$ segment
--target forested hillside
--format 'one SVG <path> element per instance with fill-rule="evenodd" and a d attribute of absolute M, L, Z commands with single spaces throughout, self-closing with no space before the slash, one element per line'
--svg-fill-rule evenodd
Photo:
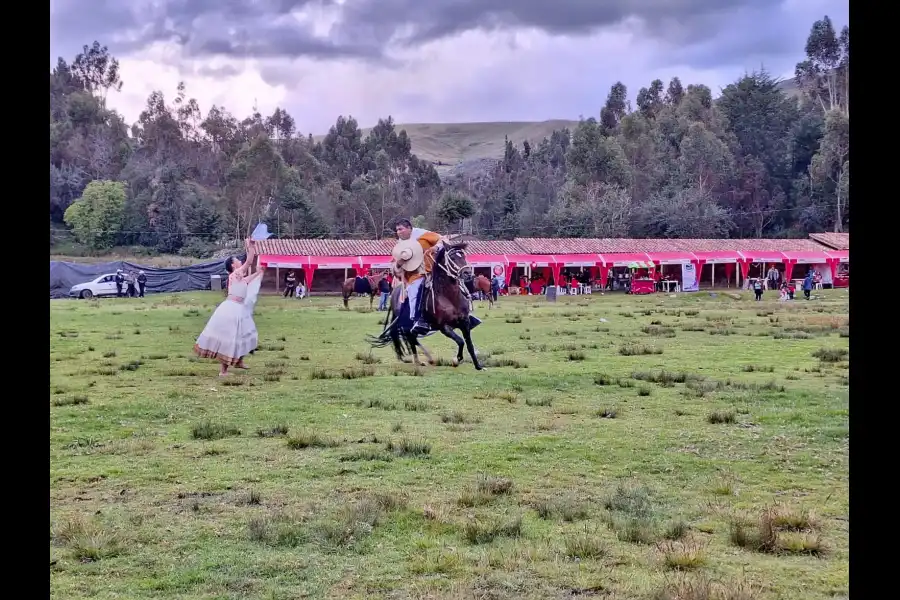
<path fill-rule="evenodd" d="M 707 86 L 656 80 L 638 91 L 633 107 L 624 84 L 615 83 L 597 117 L 554 132 L 535 144 L 507 138 L 502 158 L 483 169 L 451 172 L 443 181 L 431 162 L 417 157 L 412 139 L 387 116 L 364 135 L 353 118 L 340 116 L 324 138 L 297 132 L 294 119 L 281 108 L 268 117 L 257 113 L 242 119 L 215 105 L 204 111 L 181 85 L 171 97 L 154 91 L 136 124 L 128 125 L 105 101 L 122 88 L 117 61 L 97 42 L 69 62 L 61 58 L 50 74 L 50 202 L 51 248 L 60 231 L 70 232 L 82 247 L 98 253 L 115 246 L 140 246 L 156 252 L 205 256 L 222 244 L 246 236 L 260 219 L 281 237 L 379 237 L 389 232 L 396 217 L 411 215 L 421 224 L 450 231 L 467 222 L 474 234 L 484 238 L 511 238 L 516 236 L 747 237 L 801 236 L 813 231 L 846 231 L 849 226 L 849 28 L 837 33 L 827 16 L 813 25 L 795 80 L 799 93 L 786 94 L 766 72 L 749 73 L 725 88 L 716 102 Z M 434 160 L 434 150 L 422 151 Z"/>

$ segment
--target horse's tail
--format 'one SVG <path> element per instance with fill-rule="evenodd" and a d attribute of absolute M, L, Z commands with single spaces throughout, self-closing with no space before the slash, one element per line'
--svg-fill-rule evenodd
<path fill-rule="evenodd" d="M 382 348 L 392 343 L 391 333 L 393 328 L 397 326 L 399 316 L 395 316 L 394 313 L 393 301 L 391 301 L 386 313 L 383 330 L 380 335 L 376 336 L 368 335 L 365 340 L 374 348 Z"/>

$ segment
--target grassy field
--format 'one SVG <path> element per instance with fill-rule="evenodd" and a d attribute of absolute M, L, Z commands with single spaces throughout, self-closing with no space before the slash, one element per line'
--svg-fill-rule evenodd
<path fill-rule="evenodd" d="M 221 295 L 208 293 L 150 297 L 144 300 L 51 301 L 50 381 L 51 597 L 70 599 L 518 598 L 821 599 L 849 596 L 848 397 L 848 292 L 825 290 L 817 300 L 790 304 L 708 295 L 564 298 L 555 304 L 521 297 L 478 312 L 486 321 L 474 338 L 489 368 L 478 374 L 470 364 L 418 368 L 398 363 L 389 349 L 370 352 L 362 336 L 380 331 L 380 314 L 338 308 L 339 298 L 298 302 L 265 296 L 256 308 L 261 344 L 246 373 L 220 381 L 216 365 L 192 358 L 191 347 Z M 443 363 L 456 352 L 451 342 L 437 335 L 425 343 Z"/>

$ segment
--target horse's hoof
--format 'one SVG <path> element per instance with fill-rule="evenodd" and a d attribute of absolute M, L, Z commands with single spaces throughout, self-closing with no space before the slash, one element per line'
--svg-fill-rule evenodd
<path fill-rule="evenodd" d="M 461 362 L 457 359 L 456 358 L 452 359 L 451 363 L 453 367 L 458 367 L 460 363 Z"/>

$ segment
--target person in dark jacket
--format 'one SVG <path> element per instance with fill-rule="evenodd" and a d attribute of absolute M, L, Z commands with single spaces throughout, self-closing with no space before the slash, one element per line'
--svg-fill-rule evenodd
<path fill-rule="evenodd" d="M 378 308 L 379 311 L 387 311 L 387 304 L 390 297 L 391 288 L 391 284 L 387 274 L 385 274 L 379 282 L 378 286 L 378 290 L 380 294 L 380 302 Z"/>
<path fill-rule="evenodd" d="M 754 292 L 756 301 L 761 301 L 764 289 L 764 285 L 762 279 L 754 279 L 751 285 Z"/>
<path fill-rule="evenodd" d="M 117 292 L 115 297 L 123 297 L 123 285 L 125 281 L 124 274 L 120 268 L 116 273 L 114 279 L 116 287 Z"/>
<path fill-rule="evenodd" d="M 145 295 L 145 289 L 147 281 L 147 277 L 144 271 L 140 270 L 137 277 L 137 282 L 139 290 L 139 297 L 143 298 Z"/>
<path fill-rule="evenodd" d="M 813 272 L 809 271 L 805 277 L 802 285 L 805 299 L 808 300 L 810 299 L 810 294 L 813 287 Z"/>
<path fill-rule="evenodd" d="M 294 271 L 289 271 L 285 278 L 285 289 L 283 295 L 286 298 L 290 298 L 294 296 L 297 284 L 297 279 L 296 275 Z"/>

